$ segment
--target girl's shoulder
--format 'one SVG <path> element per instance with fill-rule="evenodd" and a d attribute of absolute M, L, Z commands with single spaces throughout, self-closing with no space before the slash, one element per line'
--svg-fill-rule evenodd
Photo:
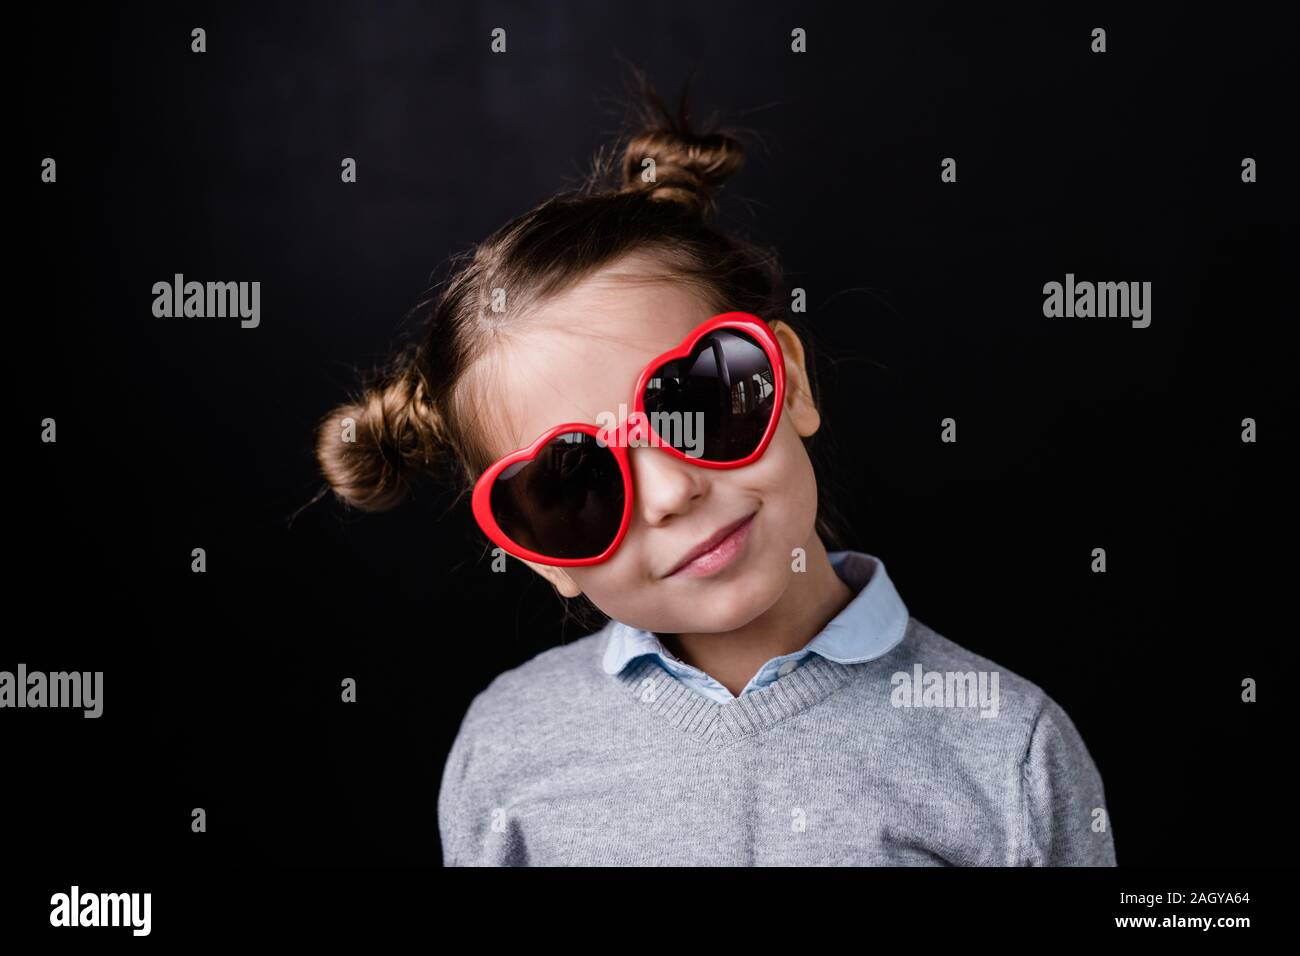
<path fill-rule="evenodd" d="M 914 617 L 910 617 L 905 637 L 891 652 L 877 662 L 891 683 L 891 704 L 896 707 L 940 708 L 963 717 L 998 718 L 994 721 L 977 720 L 975 725 L 1006 732 L 1009 727 L 1019 727 L 1027 741 L 1044 720 L 1074 728 L 1065 710 L 1051 694 L 1034 680 L 956 642 Z"/>
<path fill-rule="evenodd" d="M 597 631 L 541 652 L 528 660 L 499 674 L 474 697 L 462 721 L 461 734 L 480 734 L 517 733 L 526 728 L 544 726 L 549 718 L 573 712 L 574 705 L 600 689 L 602 674 L 599 663 L 611 623 Z"/>

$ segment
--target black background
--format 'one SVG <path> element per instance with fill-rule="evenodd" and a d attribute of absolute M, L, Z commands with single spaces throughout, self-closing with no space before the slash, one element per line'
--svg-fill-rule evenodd
<path fill-rule="evenodd" d="M 393 513 L 361 516 L 317 495 L 312 425 L 397 338 L 404 314 L 445 259 L 578 177 L 594 149 L 617 133 L 626 59 L 672 95 L 694 66 L 699 109 L 759 130 L 765 142 L 725 191 L 723 222 L 781 250 L 792 284 L 807 288 L 837 506 L 850 520 L 854 548 L 882 556 L 912 614 L 956 642 L 1040 684 L 1072 715 L 1104 778 L 1120 865 L 1267 864 L 1291 862 L 1292 500 L 1292 324 L 1296 319 L 1293 33 L 1257 11 L 1203 17 L 1089 4 L 1071 12 L 992 12 L 981 5 L 598 4 L 187 4 L 22 9 L 11 39 L 23 136 L 6 153 L 17 198 L 7 334 L 14 441 L 9 454 L 10 618 L 0 669 L 105 671 L 105 716 L 26 710 L 0 714 L 16 848 L 83 864 L 439 864 L 435 798 L 444 758 L 468 701 L 498 673 L 579 634 L 548 587 L 520 564 L 493 575 L 466 510 L 433 483 Z M 198 281 L 261 281 L 262 326 L 243 330 L 236 319 L 155 319 L 151 286 L 179 272 Z M 1042 284 L 1077 278 L 1153 282 L 1152 323 L 1042 317 Z M 46 415 L 58 420 L 57 445 L 34 438 Z M 340 183 L 342 157 L 358 159 L 359 183 Z M 342 678 L 357 678 L 359 703 L 339 703 Z M 958 419 L 958 444 L 938 441 L 943 417 Z M 488 52 L 495 26 L 508 29 L 508 54 Z M 58 184 L 38 181 L 43 157 L 57 158 Z M 808 30 L 808 54 L 788 51 L 794 26 Z M 939 182 L 944 156 L 958 159 L 958 184 Z M 1108 53 L 1089 52 L 1092 27 L 1107 28 Z M 1108 574 L 1089 572 L 1092 548 L 1107 548 Z M 1242 678 L 1259 680 L 1259 703 L 1240 702 Z M 1258 160 L 1259 183 L 1240 182 L 1242 157 Z M 207 29 L 208 53 L 189 52 L 192 27 Z M 1242 418 L 1259 421 L 1258 444 L 1240 442 Z M 192 808 L 207 809 L 208 834 L 190 832 Z M 190 573 L 192 548 L 207 549 L 208 573 Z"/>

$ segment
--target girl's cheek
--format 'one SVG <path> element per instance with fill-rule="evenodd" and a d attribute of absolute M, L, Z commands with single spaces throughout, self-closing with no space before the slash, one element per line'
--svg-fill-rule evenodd
<path fill-rule="evenodd" d="M 766 474 L 761 491 L 765 509 L 769 511 L 771 523 L 767 525 L 772 547 L 784 549 L 805 545 L 815 526 L 818 494 L 813 466 L 802 440 L 793 428 L 779 430 L 768 451 L 774 454 L 771 461 L 772 469 Z"/>
<path fill-rule="evenodd" d="M 630 528 L 614 558 L 604 564 L 583 568 L 570 569 L 571 578 L 595 604 L 607 613 L 611 612 L 602 601 L 616 605 L 634 601 L 644 589 L 646 573 L 643 542 L 639 540 L 638 529 Z"/>
<path fill-rule="evenodd" d="M 766 452 L 756 463 L 760 470 L 756 473 L 768 494 L 790 496 L 797 500 L 805 498 L 810 492 L 815 497 L 815 478 L 812 468 L 812 464 L 802 439 L 792 425 L 784 418 Z"/>

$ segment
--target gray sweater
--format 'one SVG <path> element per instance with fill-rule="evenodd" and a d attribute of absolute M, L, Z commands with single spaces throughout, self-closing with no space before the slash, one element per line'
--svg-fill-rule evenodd
<path fill-rule="evenodd" d="M 702 696 L 645 655 L 614 676 L 601 667 L 612 622 L 600 631 L 546 652 L 499 676 L 472 700 L 446 762 L 437 803 L 445 865 L 745 866 L 801 865 L 1116 865 L 1101 776 L 1067 713 L 1038 686 L 955 644 L 909 616 L 904 639 L 882 657 L 849 665 L 811 654 L 794 672 L 725 703 Z"/>

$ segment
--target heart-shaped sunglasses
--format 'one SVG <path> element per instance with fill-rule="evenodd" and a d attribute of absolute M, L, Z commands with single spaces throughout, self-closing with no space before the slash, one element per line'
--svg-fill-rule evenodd
<path fill-rule="evenodd" d="M 613 428 L 572 421 L 549 428 L 527 446 L 503 456 L 482 473 L 472 491 L 472 509 L 479 526 L 491 540 L 512 555 L 538 563 L 559 566 L 589 566 L 610 559 L 629 528 L 633 505 L 633 485 L 628 446 L 648 445 L 702 468 L 740 468 L 761 457 L 777 427 L 784 398 L 785 372 L 780 344 L 765 322 L 750 313 L 728 311 L 701 323 L 675 348 L 656 357 L 641 372 L 635 385 L 632 414 Z"/>

